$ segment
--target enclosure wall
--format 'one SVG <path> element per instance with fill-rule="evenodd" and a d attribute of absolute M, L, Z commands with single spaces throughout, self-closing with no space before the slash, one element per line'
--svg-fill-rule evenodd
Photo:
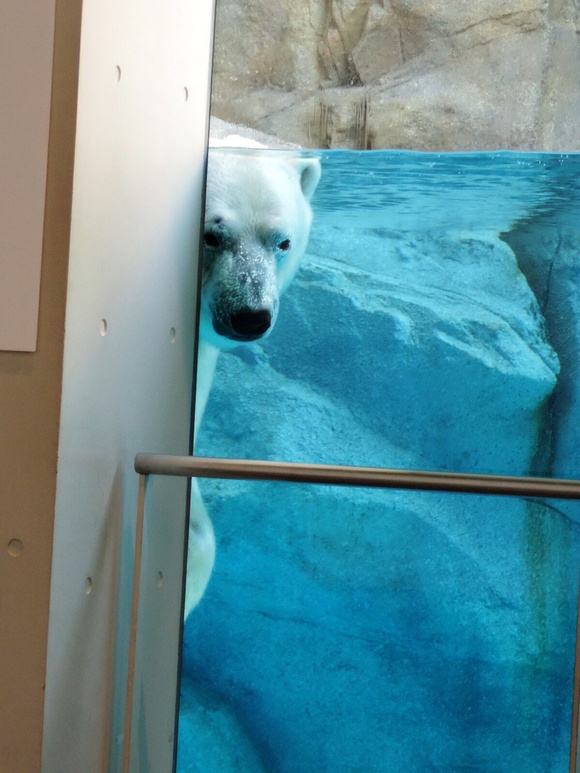
<path fill-rule="evenodd" d="M 99 773 L 121 769 L 137 477 L 132 469 L 135 453 L 146 448 L 187 453 L 189 445 L 198 241 L 207 120 L 211 2 L 132 2 L 128 0 L 85 0 L 82 16 L 78 104 L 57 487 L 42 769 L 46 773 Z M 146 529 L 142 588 L 143 620 L 156 620 L 155 630 L 140 631 L 132 771 L 171 771 L 177 670 L 186 486 L 152 486 L 150 516 Z M 155 669 L 149 666 L 150 653 L 157 653 Z M 156 708 L 155 722 L 149 721 L 151 706 Z"/>
<path fill-rule="evenodd" d="M 37 773 L 40 768 L 50 580 L 62 366 L 66 280 L 69 240 L 80 24 L 80 0 L 56 3 L 46 0 L 39 2 L 4 3 L 0 11 L 0 58 L 3 63 L 0 79 L 0 93 L 10 92 L 21 107 L 16 112 L 4 107 L 0 122 L 4 162 L 0 183 L 0 197 L 10 219 L 18 186 L 13 184 L 35 153 L 38 163 L 36 174 L 27 178 L 28 189 L 41 210 L 34 212 L 41 235 L 36 248 L 43 251 L 36 351 L 0 351 L 0 770 L 12 773 Z M 21 142 L 25 154 L 7 157 L 6 136 Z M 4 248 L 0 252 L 0 262 L 15 263 L 20 254 Z M 33 122 L 34 105 L 42 105 L 40 124 Z M 26 232 L 30 224 L 26 219 L 19 224 Z M 33 137 L 39 146 L 30 148 Z M 18 297 L 10 299 L 18 306 Z"/>

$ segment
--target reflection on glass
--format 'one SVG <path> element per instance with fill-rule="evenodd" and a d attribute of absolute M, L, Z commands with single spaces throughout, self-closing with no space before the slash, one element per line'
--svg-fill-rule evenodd
<path fill-rule="evenodd" d="M 580 558 L 579 526 L 562 512 L 558 503 L 504 498 L 224 481 L 202 481 L 204 497 L 214 517 L 218 546 L 216 567 L 207 593 L 186 623 L 177 773 L 279 772 L 316 771 L 327 773 L 477 770 L 492 773 L 564 773 L 568 766 L 578 562 Z M 567 506 L 579 521 L 578 504 Z"/>
<path fill-rule="evenodd" d="M 281 298 L 277 322 L 268 338 L 238 347 L 220 357 L 205 417 L 195 445 L 201 455 L 522 475 L 573 477 L 580 473 L 579 299 L 580 223 L 578 219 L 580 155 L 517 154 L 423 154 L 407 152 L 330 151 L 321 155 L 322 176 L 311 201 L 314 214 L 307 250 L 297 274 Z M 280 157 L 279 151 L 245 151 L 261 165 Z M 258 199 L 260 189 L 247 185 L 243 196 Z M 276 207 L 275 197 L 269 196 L 266 206 Z"/>

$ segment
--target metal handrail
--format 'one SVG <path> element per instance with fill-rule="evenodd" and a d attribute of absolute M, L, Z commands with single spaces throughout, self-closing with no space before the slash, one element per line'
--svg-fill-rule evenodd
<path fill-rule="evenodd" d="M 580 500 L 580 480 L 420 471 L 363 467 L 296 463 L 165 455 L 140 453 L 135 457 L 135 470 L 142 475 L 155 475 L 246 480 L 262 480 L 391 489 L 418 490 L 476 494 Z"/>

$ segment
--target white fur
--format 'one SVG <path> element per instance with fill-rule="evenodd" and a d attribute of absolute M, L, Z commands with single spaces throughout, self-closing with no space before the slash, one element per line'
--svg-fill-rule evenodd
<path fill-rule="evenodd" d="M 207 404 L 219 353 L 239 345 L 247 340 L 257 340 L 269 334 L 277 319 L 279 298 L 294 277 L 306 248 L 312 216 L 309 202 L 320 178 L 319 160 L 288 155 L 284 158 L 270 151 L 250 154 L 241 150 L 210 150 L 206 193 L 205 246 L 203 261 L 195 425 L 196 436 Z M 197 483 L 193 480 L 188 552 L 185 616 L 195 607 L 203 595 L 212 572 L 215 555 L 215 540 L 212 524 L 202 500 Z M 231 145 L 227 140 L 213 144 Z"/>

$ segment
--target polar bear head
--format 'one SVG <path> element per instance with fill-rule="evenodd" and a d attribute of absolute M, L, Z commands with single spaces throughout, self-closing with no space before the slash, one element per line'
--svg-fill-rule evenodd
<path fill-rule="evenodd" d="M 237 150 L 210 149 L 208 163 L 200 319 L 200 338 L 221 349 L 231 348 L 239 343 L 253 341 L 268 335 L 276 321 L 280 297 L 296 273 L 306 248 L 312 217 L 309 203 L 320 178 L 320 164 L 318 159 L 297 157 L 286 152 L 285 156 L 268 151 L 260 153 Z"/>

